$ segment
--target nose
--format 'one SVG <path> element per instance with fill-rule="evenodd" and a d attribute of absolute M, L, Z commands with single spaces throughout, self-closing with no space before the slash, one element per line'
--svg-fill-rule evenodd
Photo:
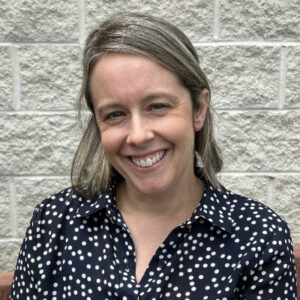
<path fill-rule="evenodd" d="M 154 136 L 153 129 L 152 131 L 150 124 L 143 118 L 144 117 L 139 115 L 135 115 L 131 117 L 129 128 L 126 140 L 128 144 L 136 145 L 140 145 L 146 143 L 151 140 L 152 140 Z"/>

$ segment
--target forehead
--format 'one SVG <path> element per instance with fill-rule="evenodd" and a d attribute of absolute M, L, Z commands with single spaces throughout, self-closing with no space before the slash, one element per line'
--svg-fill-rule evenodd
<path fill-rule="evenodd" d="M 118 71 L 131 71 L 129 70 L 136 71 L 145 72 L 149 70 L 153 71 L 154 70 L 158 70 L 163 73 L 167 72 L 172 74 L 173 76 L 177 77 L 176 73 L 170 70 L 161 63 L 155 60 L 144 55 L 127 53 L 115 52 L 111 52 L 100 56 L 100 57 L 95 64 L 91 74 L 92 77 L 95 73 L 99 73 L 99 70 L 107 75 L 109 75 Z"/>
<path fill-rule="evenodd" d="M 90 80 L 90 87 L 92 95 L 95 96 L 100 92 L 110 91 L 110 93 L 129 93 L 146 92 L 151 89 L 158 89 L 171 90 L 179 86 L 183 88 L 176 74 L 155 61 L 151 59 L 141 55 L 118 53 L 110 53 L 100 57 L 92 72 Z"/>

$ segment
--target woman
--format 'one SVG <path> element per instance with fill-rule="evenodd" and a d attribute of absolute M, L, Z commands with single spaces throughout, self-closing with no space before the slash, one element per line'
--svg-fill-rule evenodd
<path fill-rule="evenodd" d="M 222 160 L 213 136 L 213 127 L 209 85 L 205 76 L 199 67 L 197 54 L 187 37 L 174 26 L 158 18 L 135 14 L 114 16 L 90 34 L 87 40 L 83 62 L 83 81 L 80 100 L 86 103 L 91 112 L 89 123 L 74 158 L 72 170 L 73 186 L 45 200 L 36 208 L 20 252 L 10 299 L 239 299 L 297 299 L 295 268 L 292 243 L 287 225 L 278 215 L 262 204 L 232 193 L 220 185 L 216 176 L 222 166 Z"/>

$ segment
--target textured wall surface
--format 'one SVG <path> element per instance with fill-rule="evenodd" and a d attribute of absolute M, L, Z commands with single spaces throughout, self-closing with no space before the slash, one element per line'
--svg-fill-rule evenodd
<path fill-rule="evenodd" d="M 22 0 L 6 1 L 0 0 L 0 7 L 0 231 L 0 271 L 13 270 L 21 241 L 35 205 L 46 197 L 70 184 L 68 176 L 71 159 L 79 139 L 80 131 L 76 124 L 73 106 L 79 90 L 81 74 L 80 57 L 85 38 L 90 29 L 109 15 L 122 11 L 138 11 L 164 17 L 179 26 L 191 39 L 199 52 L 202 67 L 208 76 L 212 86 L 212 100 L 216 109 L 218 126 L 217 135 L 225 158 L 225 168 L 221 175 L 222 183 L 232 190 L 263 202 L 280 214 L 289 224 L 295 244 L 300 244 L 300 155 L 299 147 L 300 135 L 300 9 L 299 0 L 282 1 L 278 0 L 189 0 L 185 1 L 149 0 L 142 1 L 134 0 L 72 0 L 26 1 Z"/>

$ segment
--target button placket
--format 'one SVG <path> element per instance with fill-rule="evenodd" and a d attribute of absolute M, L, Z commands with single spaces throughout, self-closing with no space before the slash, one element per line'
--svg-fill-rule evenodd
<path fill-rule="evenodd" d="M 122 235 L 124 251 L 123 258 L 123 268 L 126 273 L 128 273 L 128 276 L 131 276 L 134 271 L 135 262 L 134 247 L 133 242 L 127 229 L 123 227 L 122 228 Z"/>

